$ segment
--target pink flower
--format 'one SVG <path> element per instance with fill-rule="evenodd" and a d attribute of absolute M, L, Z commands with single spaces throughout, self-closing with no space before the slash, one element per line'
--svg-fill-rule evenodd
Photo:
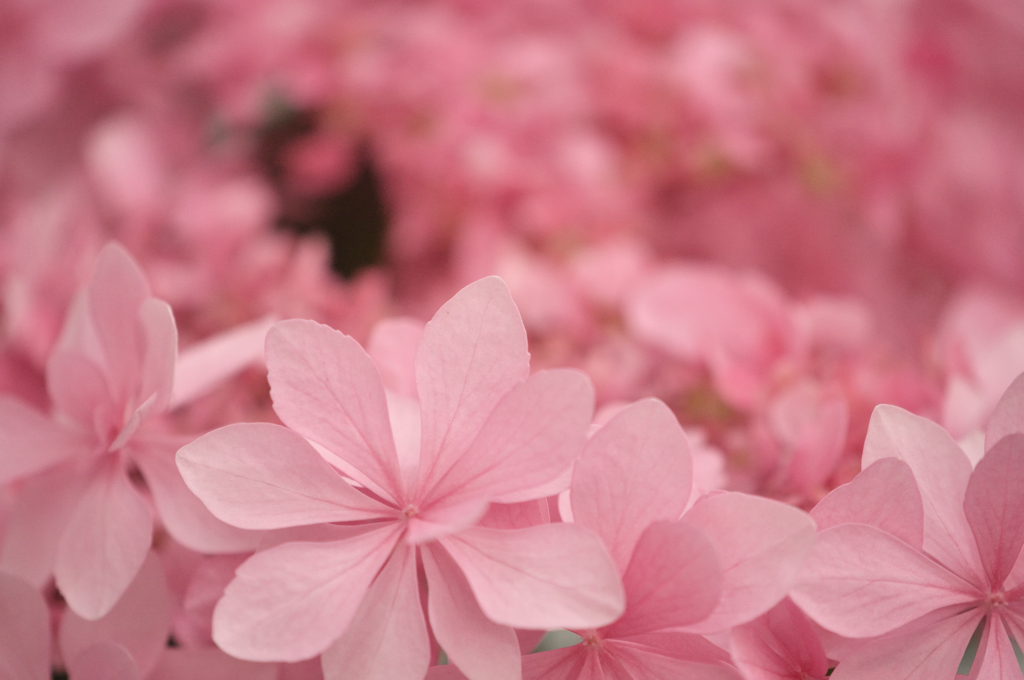
<path fill-rule="evenodd" d="M 822 530 L 802 580 L 792 597 L 813 619 L 831 631 L 853 638 L 881 637 L 857 648 L 842 660 L 832 678 L 953 678 L 974 630 L 985 624 L 971 678 L 1005 678 L 1022 676 L 1011 641 L 1024 639 L 1024 560 L 1019 559 L 1024 539 L 1024 497 L 1018 492 L 1024 480 L 1024 437 L 1020 410 L 1024 380 L 1018 379 L 1004 396 L 991 421 L 985 453 L 972 472 L 971 461 L 941 427 L 895 407 L 879 405 L 873 416 L 864 450 L 863 471 L 854 481 L 828 495 L 812 513 Z"/>
<path fill-rule="evenodd" d="M 790 599 L 786 598 L 765 614 L 754 621 L 733 629 L 730 642 L 732 658 L 747 680 L 825 680 L 829 669 L 829 662 L 823 645 L 812 622 L 805 615 Z"/>
<path fill-rule="evenodd" d="M 600 542 L 586 530 L 565 524 L 542 524 L 512 530 L 475 526 L 491 502 L 517 502 L 551 495 L 582 446 L 593 408 L 592 387 L 582 374 L 572 370 L 546 371 L 530 376 L 525 330 L 503 281 L 492 277 L 468 286 L 443 306 L 421 332 L 415 324 L 393 324 L 373 342 L 376 364 L 352 338 L 310 321 L 282 321 L 268 335 L 266 352 L 275 410 L 285 425 L 243 424 L 221 428 L 180 449 L 177 462 L 187 483 L 220 519 L 248 530 L 315 525 L 292 540 L 260 551 L 241 566 L 214 613 L 214 641 L 228 653 L 245 659 L 295 661 L 321 654 L 325 677 L 421 679 L 431 660 L 431 640 L 425 621 L 420 581 L 425 577 L 430 631 L 452 661 L 471 678 L 518 678 L 520 653 L 513 627 L 533 629 L 602 625 L 616 619 L 623 607 L 620 579 Z M 386 392 L 381 373 L 395 389 Z"/>
<path fill-rule="evenodd" d="M 107 613 L 132 581 L 152 543 L 153 518 L 148 495 L 168 531 L 193 549 L 217 552 L 236 552 L 254 548 L 259 535 L 241 532 L 216 520 L 186 488 L 170 457 L 182 438 L 165 431 L 155 416 L 180 399 L 171 394 L 177 351 L 177 334 L 173 316 L 167 304 L 152 297 L 140 268 L 121 247 L 111 243 L 101 252 L 93 276 L 73 304 L 61 337 L 47 364 L 47 387 L 54 411 L 50 417 L 13 398 L 0 398 L 0 484 L 24 479 L 9 519 L 0 566 L 39 587 L 52 575 L 69 606 L 84 618 L 95 619 Z M 224 372 L 210 371 L 201 362 L 179 382 L 186 395 L 200 391 Z M 250 337 L 236 338 L 235 351 L 242 355 Z"/>

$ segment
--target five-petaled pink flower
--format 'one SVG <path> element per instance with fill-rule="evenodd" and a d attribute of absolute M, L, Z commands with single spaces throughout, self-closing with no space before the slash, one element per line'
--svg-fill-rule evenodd
<path fill-rule="evenodd" d="M 984 627 L 970 677 L 990 680 L 1022 677 L 1012 641 L 1024 641 L 1024 493 L 1024 409 L 1024 378 L 1019 378 L 1005 394 L 988 428 L 985 454 L 973 470 L 969 458 L 941 426 L 890 405 L 875 408 L 863 454 L 863 473 L 825 498 L 813 514 L 822 530 L 802 581 L 791 597 L 818 623 L 841 635 L 853 638 L 883 637 L 863 644 L 841 660 L 832 678 L 854 680 L 884 677 L 893 680 L 953 679 L 976 628 Z"/>
<path fill-rule="evenodd" d="M 267 335 L 266 356 L 275 410 L 286 426 L 238 423 L 215 431 L 180 449 L 177 462 L 189 487 L 224 521 L 250 530 L 321 525 L 261 551 L 241 565 L 214 612 L 214 639 L 226 652 L 244 659 L 294 661 L 321 654 L 326 678 L 421 679 L 432 660 L 431 632 L 453 663 L 475 680 L 520 678 L 520 651 L 513 628 L 592 627 L 609 623 L 624 611 L 622 587 L 611 559 L 597 538 L 577 525 L 545 524 L 509 529 L 477 525 L 491 503 L 516 503 L 552 495 L 582 448 L 593 409 L 593 391 L 585 375 L 573 370 L 542 371 L 530 377 L 526 333 L 504 282 L 492 276 L 467 287 L 446 303 L 421 331 L 413 324 L 390 324 L 388 337 L 377 339 L 375 362 L 354 339 L 311 321 L 282 321 Z"/>

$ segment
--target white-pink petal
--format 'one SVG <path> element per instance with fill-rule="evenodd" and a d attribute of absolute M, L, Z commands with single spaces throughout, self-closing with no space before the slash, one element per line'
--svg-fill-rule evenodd
<path fill-rule="evenodd" d="M 131 583 L 142 564 L 152 541 L 152 516 L 148 505 L 132 484 L 118 461 L 109 459 L 101 464 L 70 521 L 58 547 L 55 566 L 56 584 L 71 609 L 84 618 L 94 620 L 104 616 L 114 605 Z"/>
<path fill-rule="evenodd" d="M 482 610 L 493 622 L 528 629 L 587 628 L 605 626 L 621 616 L 625 608 L 623 588 L 614 564 L 597 537 L 580 527 L 567 524 L 551 524 L 515 530 L 500 530 L 475 527 L 444 538 L 440 541 L 463 571 Z"/>
<path fill-rule="evenodd" d="M 865 469 L 881 458 L 892 457 L 905 461 L 913 472 L 921 494 L 924 508 L 924 551 L 966 578 L 983 575 L 982 569 L 962 507 L 967 486 L 972 470 L 970 461 L 949 434 L 937 424 L 895 406 L 878 405 L 872 414 L 864 446 L 862 465 Z"/>
<path fill-rule="evenodd" d="M 608 548 L 620 571 L 625 572 L 636 543 L 646 528 L 654 521 L 677 520 L 684 510 L 691 491 L 692 466 L 686 436 L 672 412 L 659 400 L 647 399 L 624 408 L 590 438 L 573 470 L 571 501 L 573 520 L 597 534 Z"/>
<path fill-rule="evenodd" d="M 730 492 L 708 495 L 686 513 L 683 520 L 702 528 L 715 547 L 723 573 L 722 596 L 714 612 L 705 620 L 688 628 L 695 632 L 707 633 L 719 631 L 750 621 L 764 613 L 780 601 L 796 582 L 805 561 L 815 541 L 815 525 L 807 514 L 791 506 L 765 498 Z"/>
<path fill-rule="evenodd" d="M 557 478 L 570 467 L 586 441 L 586 434 L 593 412 L 594 391 L 589 379 L 579 371 L 564 369 L 539 372 L 513 388 L 497 403 L 468 449 L 455 461 L 428 491 L 424 503 L 457 504 L 475 500 L 526 500 L 521 496 Z"/>
<path fill-rule="evenodd" d="M 416 382 L 422 416 L 420 489 L 430 489 L 467 449 L 500 399 L 517 384 L 527 378 L 529 371 L 529 356 L 525 329 L 507 286 L 499 277 L 487 277 L 467 286 L 443 305 L 426 326 L 416 356 Z"/>
<path fill-rule="evenodd" d="M 325 680 L 344 680 L 348 678 L 363 680 L 421 680 L 430 664 L 431 647 L 420 598 L 420 584 L 417 576 L 416 549 L 400 543 L 371 586 L 344 634 L 322 653 L 322 666 Z"/>
<path fill-rule="evenodd" d="M 387 560 L 398 539 L 398 526 L 389 524 L 341 541 L 318 543 L 286 543 L 257 553 L 240 566 L 214 611 L 212 636 L 220 648 L 235 657 L 255 661 L 299 661 L 320 654 L 347 629 L 378 572 Z"/>
<path fill-rule="evenodd" d="M 968 606 L 982 595 L 979 590 L 948 569 L 889 534 L 868 525 L 845 524 L 821 532 L 798 584 L 790 596 L 813 620 L 830 630 L 846 637 L 870 637 L 887 633 L 933 611 L 952 605 Z"/>
<path fill-rule="evenodd" d="M 521 676 L 521 655 L 517 638 L 512 628 L 493 622 L 482 612 L 462 571 L 442 547 L 435 545 L 424 548 L 422 554 L 423 564 L 428 584 L 428 608 L 432 630 L 441 648 L 445 650 L 449 660 L 470 680 L 519 680 Z"/>
<path fill-rule="evenodd" d="M 0 680 L 50 680 L 50 615 L 44 599 L 33 587 L 19 578 L 0 572 Z"/>
<path fill-rule="evenodd" d="M 141 402 L 156 394 L 153 412 L 163 412 L 168 406 L 171 398 L 177 357 L 177 330 L 172 310 L 168 304 L 154 298 L 149 298 L 143 302 L 138 311 L 138 323 L 140 327 L 143 343 L 143 353 L 141 360 L 140 382 L 137 394 Z"/>
<path fill-rule="evenodd" d="M 353 488 L 338 472 L 325 461 L 305 439 L 287 428 L 268 423 L 239 423 L 220 428 L 179 449 L 176 457 L 178 467 L 185 482 L 219 520 L 244 529 L 270 529 L 321 523 L 378 519 L 392 512 L 388 507 Z"/>
<path fill-rule="evenodd" d="M 397 502 L 403 502 L 403 489 L 398 459 L 389 421 L 386 399 L 379 373 L 370 358 L 354 339 L 328 327 L 309 320 L 293 320 L 277 323 L 267 335 L 266 358 L 275 412 L 289 428 L 320 445 L 352 466 L 360 476 L 357 480 Z"/>

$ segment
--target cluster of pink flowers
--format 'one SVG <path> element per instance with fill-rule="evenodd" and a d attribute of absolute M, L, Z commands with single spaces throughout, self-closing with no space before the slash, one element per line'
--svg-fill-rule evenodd
<path fill-rule="evenodd" d="M 0 680 L 191 680 L 656 679 L 1020 678 L 1024 637 L 1024 386 L 1024 216 L 1024 6 L 1014 0 L 510 0 L 10 0 L 0 3 Z"/>

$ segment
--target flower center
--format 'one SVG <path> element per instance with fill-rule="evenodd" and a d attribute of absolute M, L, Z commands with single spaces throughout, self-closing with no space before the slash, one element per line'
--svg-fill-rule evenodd
<path fill-rule="evenodd" d="M 410 519 L 417 516 L 420 510 L 414 505 L 409 505 L 403 510 L 403 514 L 406 519 Z"/>
<path fill-rule="evenodd" d="M 600 650 L 603 645 L 603 640 L 596 630 L 588 630 L 582 637 L 581 644 L 585 647 L 590 647 L 596 650 Z"/>
<path fill-rule="evenodd" d="M 987 603 L 991 608 L 999 608 L 1004 606 L 1007 604 L 1007 600 L 1003 591 L 988 594 Z"/>

